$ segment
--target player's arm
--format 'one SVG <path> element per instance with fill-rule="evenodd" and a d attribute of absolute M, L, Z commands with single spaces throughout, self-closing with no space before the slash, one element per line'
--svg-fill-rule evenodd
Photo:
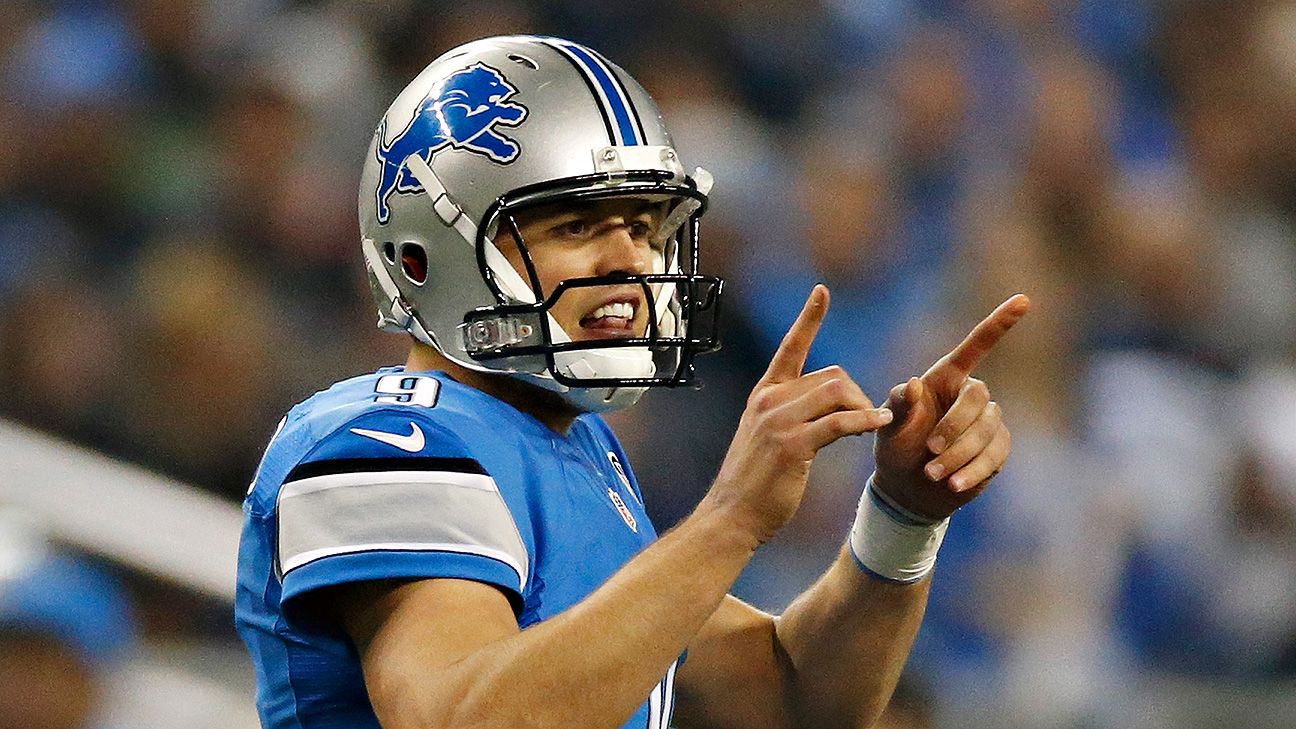
<path fill-rule="evenodd" d="M 432 579 L 393 585 L 371 583 L 346 590 L 341 601 L 343 622 L 360 651 L 370 700 L 385 729 L 440 727 L 620 727 L 643 702 L 715 608 L 754 550 L 757 541 L 729 524 L 723 513 L 701 511 L 635 558 L 592 595 L 562 614 L 521 631 L 505 594 L 486 584 L 464 580 Z"/>
<path fill-rule="evenodd" d="M 634 712 L 711 616 L 758 545 L 773 535 L 795 510 L 803 493 L 810 462 L 821 447 L 843 436 L 871 431 L 890 421 L 890 412 L 878 409 L 834 372 L 800 374 L 808 351 L 827 308 L 827 289 L 817 287 L 786 337 L 744 416 L 720 477 L 692 516 L 636 557 L 584 601 L 551 619 L 520 631 L 503 591 L 476 582 L 439 579 L 345 587 L 337 600 L 343 624 L 360 651 L 371 701 L 385 729 L 437 727 L 618 727 Z"/>
<path fill-rule="evenodd" d="M 688 727 L 868 727 L 885 707 L 903 667 L 925 606 L 935 545 L 916 542 L 911 535 L 942 530 L 941 521 L 981 492 L 1009 455 L 1010 437 L 984 383 L 969 376 L 976 363 L 1030 307 L 1025 297 L 1014 297 L 991 314 L 951 353 L 936 363 L 924 376 L 895 387 L 887 402 L 896 419 L 877 434 L 877 471 L 869 488 L 885 495 L 885 508 L 866 493 L 852 537 L 827 572 L 776 619 L 728 597 L 690 647 L 690 659 L 679 675 L 679 724 Z M 901 524 L 894 538 L 868 533 L 897 529 L 891 517 L 922 522 Z"/>
<path fill-rule="evenodd" d="M 925 605 L 929 580 L 913 585 L 896 585 L 872 581 L 848 558 L 839 560 L 780 617 L 771 616 L 729 595 L 689 647 L 689 659 L 680 671 L 676 687 L 679 693 L 676 726 L 692 729 L 727 727 L 754 729 L 801 727 L 868 727 L 885 706 L 902 669 Z"/>

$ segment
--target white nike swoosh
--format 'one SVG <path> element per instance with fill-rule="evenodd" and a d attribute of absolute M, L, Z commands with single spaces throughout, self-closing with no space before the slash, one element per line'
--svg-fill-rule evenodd
<path fill-rule="evenodd" d="M 424 434 L 417 424 L 410 422 L 412 432 L 408 435 L 403 435 L 381 431 L 377 431 L 358 428 L 351 428 L 350 432 L 362 436 L 371 438 L 396 447 L 411 453 L 417 453 L 425 447 L 425 439 Z"/>

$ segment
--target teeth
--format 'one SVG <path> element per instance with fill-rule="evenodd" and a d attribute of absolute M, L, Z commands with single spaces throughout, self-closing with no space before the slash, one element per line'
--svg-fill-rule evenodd
<path fill-rule="evenodd" d="M 604 305 L 595 310 L 589 317 L 595 319 L 606 317 L 615 317 L 629 320 L 634 318 L 634 306 L 626 301 Z"/>

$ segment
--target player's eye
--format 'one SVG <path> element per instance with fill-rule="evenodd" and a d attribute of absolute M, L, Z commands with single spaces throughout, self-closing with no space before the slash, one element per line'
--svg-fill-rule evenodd
<path fill-rule="evenodd" d="M 590 227 L 588 221 L 580 218 L 566 221 L 556 226 L 554 230 L 558 235 L 572 237 L 582 237 L 589 233 Z"/>
<path fill-rule="evenodd" d="M 629 225 L 629 232 L 633 239 L 642 239 L 647 238 L 652 235 L 654 226 L 649 222 L 642 220 L 634 220 Z"/>

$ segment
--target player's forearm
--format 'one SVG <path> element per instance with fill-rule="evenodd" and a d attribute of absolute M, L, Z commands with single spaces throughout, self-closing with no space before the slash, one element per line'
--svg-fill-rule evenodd
<path fill-rule="evenodd" d="M 776 620 L 776 635 L 794 670 L 791 702 L 800 726 L 857 728 L 870 726 L 884 709 L 903 668 L 925 608 L 930 578 L 915 584 L 894 584 L 873 578 L 863 573 L 845 548 L 827 572 Z"/>
<path fill-rule="evenodd" d="M 757 541 L 730 525 L 724 516 L 704 508 L 636 557 L 593 594 L 564 613 L 510 637 L 485 646 L 438 676 L 430 705 L 433 726 L 474 727 L 618 727 L 635 711 L 705 623 L 752 555 Z"/>

